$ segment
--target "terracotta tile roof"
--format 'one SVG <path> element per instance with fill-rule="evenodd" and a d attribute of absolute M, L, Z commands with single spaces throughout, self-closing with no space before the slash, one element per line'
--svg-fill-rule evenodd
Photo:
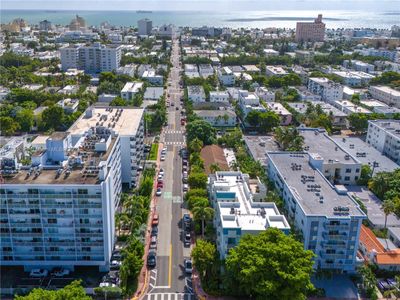
<path fill-rule="evenodd" d="M 210 145 L 203 147 L 203 148 L 200 153 L 201 158 L 204 160 L 204 165 L 206 173 L 209 174 L 211 173 L 210 169 L 210 165 L 214 164 L 218 164 L 221 170 L 223 171 L 227 171 L 229 170 L 229 166 L 226 160 L 223 150 L 220 146 L 216 145 Z"/>
<path fill-rule="evenodd" d="M 396 249 L 396 250 L 389 251 L 382 253 L 377 253 L 376 257 L 376 261 L 378 265 L 400 265 L 400 249 Z"/>
<path fill-rule="evenodd" d="M 372 252 L 370 251 L 375 250 L 377 252 L 385 252 L 385 248 L 383 246 L 378 240 L 372 230 L 367 227 L 363 225 L 361 225 L 360 235 L 359 240 L 364 246 L 366 248 L 367 252 Z"/>

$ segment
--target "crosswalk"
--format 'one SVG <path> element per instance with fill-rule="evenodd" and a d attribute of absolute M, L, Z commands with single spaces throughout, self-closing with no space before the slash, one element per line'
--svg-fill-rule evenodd
<path fill-rule="evenodd" d="M 187 293 L 155 293 L 153 294 L 148 294 L 144 296 L 143 300 L 192 300 L 196 299 L 194 295 L 195 294 Z"/>
<path fill-rule="evenodd" d="M 167 141 L 162 144 L 166 145 L 183 145 L 187 144 L 183 141 Z"/>
<path fill-rule="evenodd" d="M 165 134 L 183 134 L 186 132 L 182 130 L 166 130 L 162 132 Z"/>

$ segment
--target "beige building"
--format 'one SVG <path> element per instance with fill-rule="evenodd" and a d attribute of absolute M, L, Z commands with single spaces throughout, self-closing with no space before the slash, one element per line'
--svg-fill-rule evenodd
<path fill-rule="evenodd" d="M 325 23 L 322 22 L 322 14 L 319 14 L 317 18 L 312 22 L 297 22 L 296 27 L 296 41 L 299 42 L 319 42 L 324 41 L 325 31 Z"/>

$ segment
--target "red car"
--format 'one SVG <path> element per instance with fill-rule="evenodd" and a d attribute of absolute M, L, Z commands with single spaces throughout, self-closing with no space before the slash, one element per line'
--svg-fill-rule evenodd
<path fill-rule="evenodd" d="M 158 182 L 157 184 L 157 188 L 163 188 L 163 182 Z"/>

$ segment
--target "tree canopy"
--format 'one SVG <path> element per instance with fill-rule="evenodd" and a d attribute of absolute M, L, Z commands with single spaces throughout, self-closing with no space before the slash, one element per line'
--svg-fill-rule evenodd
<path fill-rule="evenodd" d="M 203 120 L 194 120 L 193 122 L 189 122 L 186 127 L 188 140 L 189 142 L 197 138 L 202 141 L 204 145 L 208 145 L 212 144 L 216 142 L 216 131 L 214 127 L 212 127 L 212 125 L 207 122 Z"/>
<path fill-rule="evenodd" d="M 308 250 L 304 250 L 302 244 L 290 236 L 286 235 L 276 228 L 270 228 L 257 235 L 246 235 L 242 237 L 239 243 L 236 247 L 231 249 L 226 259 L 227 274 L 232 281 L 231 288 L 236 290 L 240 295 L 256 297 L 258 299 L 306 299 L 306 295 L 314 289 L 310 279 L 313 263 L 313 252 Z"/>

